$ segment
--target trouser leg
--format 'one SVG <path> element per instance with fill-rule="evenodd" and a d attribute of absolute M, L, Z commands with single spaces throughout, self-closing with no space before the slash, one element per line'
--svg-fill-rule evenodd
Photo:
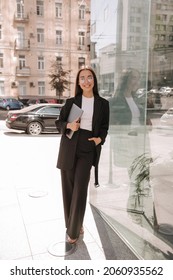
<path fill-rule="evenodd" d="M 73 191 L 74 181 L 74 177 L 75 171 L 74 173 L 74 168 L 70 170 L 61 170 L 61 174 L 62 190 L 63 201 L 64 211 L 64 215 L 66 228 L 67 228 L 70 211 L 72 197 Z"/>
<path fill-rule="evenodd" d="M 81 156 L 77 159 L 74 177 L 74 185 L 71 203 L 70 207 L 70 211 L 67 228 L 67 234 L 72 238 L 76 238 L 80 235 L 79 234 L 83 221 L 85 212 L 86 204 L 87 197 L 88 185 L 90 178 L 90 172 L 92 165 L 92 163 L 93 153 L 86 153 L 85 155 Z"/>
<path fill-rule="evenodd" d="M 93 162 L 94 155 L 95 151 L 95 143 L 87 140 L 92 136 L 92 132 L 84 131 L 80 131 L 76 152 L 76 156 L 73 169 L 69 170 L 61 170 L 62 188 L 64 208 L 65 221 L 67 230 L 67 234 L 73 239 L 77 238 L 79 235 L 81 226 L 82 226 L 86 205 L 88 185 L 90 178 L 90 172 Z"/>

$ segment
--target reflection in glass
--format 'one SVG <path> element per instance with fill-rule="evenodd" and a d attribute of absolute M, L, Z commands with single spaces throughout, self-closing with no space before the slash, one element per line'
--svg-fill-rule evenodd
<path fill-rule="evenodd" d="M 173 9 L 170 2 L 164 3 L 169 11 L 166 17 L 160 1 L 138 0 L 109 0 L 103 2 L 91 0 L 91 63 L 98 76 L 100 95 L 110 101 L 110 124 L 109 135 L 102 151 L 99 174 L 101 188 L 90 188 L 90 202 L 99 209 L 102 215 L 133 249 L 140 258 L 149 259 L 172 259 L 173 253 L 173 235 L 172 231 L 173 225 L 172 183 L 173 181 L 169 166 L 173 161 L 172 142 L 173 131 L 170 127 L 171 119 L 169 118 L 169 130 L 165 130 L 163 123 L 165 116 L 160 120 L 162 114 L 172 106 L 173 90 L 173 83 L 171 79 L 171 74 L 173 70 L 171 37 L 167 37 L 166 30 L 171 28 L 167 21 Z M 168 24 L 168 26 L 163 28 L 163 21 Z M 159 37 L 161 29 L 164 36 Z"/>

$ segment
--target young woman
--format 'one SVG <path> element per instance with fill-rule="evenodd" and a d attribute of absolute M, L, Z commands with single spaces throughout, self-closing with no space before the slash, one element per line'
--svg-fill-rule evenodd
<path fill-rule="evenodd" d="M 61 171 L 62 190 L 63 198 L 65 222 L 67 230 L 68 242 L 72 244 L 76 242 L 80 234 L 83 233 L 83 221 L 85 212 L 88 186 L 90 178 L 90 171 L 92 166 L 94 165 L 96 170 L 97 171 L 101 148 L 105 141 L 108 132 L 109 120 L 109 104 L 107 100 L 99 96 L 96 76 L 93 70 L 88 67 L 84 67 L 77 73 L 75 89 L 75 95 L 73 98 L 69 98 L 61 110 L 60 116 L 56 123 L 57 128 L 62 135 L 60 145 L 57 166 Z M 69 123 L 67 121 L 73 103 L 84 110 L 81 118 Z M 66 135 L 66 133 L 71 129 L 74 133 L 70 140 Z M 96 177 L 96 184 L 98 183 Z"/>

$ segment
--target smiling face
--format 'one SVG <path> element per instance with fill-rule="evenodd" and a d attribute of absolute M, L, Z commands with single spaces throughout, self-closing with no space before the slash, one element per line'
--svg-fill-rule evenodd
<path fill-rule="evenodd" d="M 79 85 L 83 91 L 83 94 L 86 95 L 93 95 L 94 79 L 92 72 L 89 70 L 82 70 L 79 75 Z"/>

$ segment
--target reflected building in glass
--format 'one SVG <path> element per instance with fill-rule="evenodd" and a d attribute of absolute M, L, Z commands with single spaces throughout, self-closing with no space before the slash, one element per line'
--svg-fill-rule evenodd
<path fill-rule="evenodd" d="M 169 110 L 169 123 L 161 117 L 169 107 L 173 106 L 172 81 L 172 22 L 173 1 L 125 0 L 112 0 L 108 1 L 91 1 L 91 63 L 98 76 L 100 95 L 109 100 L 110 108 L 110 125 L 108 139 L 103 147 L 99 170 L 99 188 L 90 187 L 90 202 L 115 231 L 140 259 L 173 259 L 173 209 L 172 202 L 173 186 L 172 188 L 173 178 L 171 169 L 173 162 L 172 136 L 173 136 L 171 117 L 172 110 Z"/>

